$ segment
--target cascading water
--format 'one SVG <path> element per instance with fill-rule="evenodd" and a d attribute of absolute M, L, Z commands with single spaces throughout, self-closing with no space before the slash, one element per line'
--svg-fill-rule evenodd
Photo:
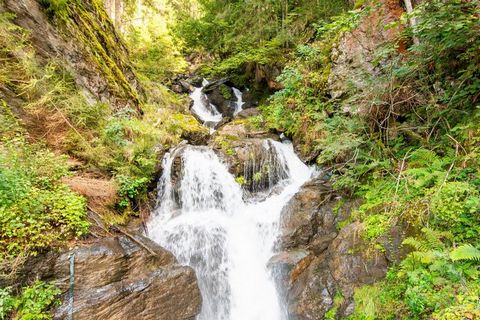
<path fill-rule="evenodd" d="M 186 146 L 181 149 L 182 173 L 180 181 L 172 181 L 172 167 L 177 156 L 176 152 L 167 155 L 164 162 L 165 168 L 160 184 L 159 205 L 148 225 L 149 235 L 152 239 L 173 252 L 181 263 L 189 265 L 195 269 L 203 299 L 203 305 L 199 320 L 278 320 L 287 318 L 282 311 L 275 284 L 267 267 L 267 263 L 274 253 L 273 248 L 277 237 L 281 210 L 292 196 L 298 191 L 301 185 L 311 177 L 312 171 L 297 158 L 291 145 L 266 140 L 267 151 L 276 153 L 275 163 L 270 164 L 278 167 L 274 170 L 282 179 L 275 185 L 281 189 L 262 200 L 251 199 L 246 201 L 242 198 L 242 190 L 225 166 L 212 150 L 207 147 Z"/>
<path fill-rule="evenodd" d="M 214 129 L 219 122 L 223 119 L 222 115 L 215 106 L 215 105 L 209 102 L 207 96 L 203 93 L 203 89 L 210 83 L 204 79 L 201 87 L 196 87 L 190 95 L 190 98 L 194 101 L 191 109 L 204 124 L 211 129 Z M 244 101 L 242 92 L 238 89 L 232 86 L 232 90 L 236 99 L 234 106 L 233 114 L 234 116 L 243 110 Z"/>
<path fill-rule="evenodd" d="M 202 87 L 196 88 L 194 90 L 190 95 L 190 97 L 193 101 L 192 111 L 208 126 L 213 127 L 222 120 L 222 114 L 218 112 L 216 108 L 213 104 L 209 103 L 205 96 L 205 95 L 202 91 L 204 87 L 209 83 L 204 79 Z"/>
<path fill-rule="evenodd" d="M 237 102 L 236 100 L 234 115 L 236 115 L 243 110 L 242 108 L 244 104 L 242 92 L 238 89 L 234 87 L 232 87 L 232 89 L 236 98 Z"/>

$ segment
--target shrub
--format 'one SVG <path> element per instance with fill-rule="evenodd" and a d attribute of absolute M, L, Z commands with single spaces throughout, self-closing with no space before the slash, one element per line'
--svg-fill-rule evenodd
<path fill-rule="evenodd" d="M 460 242 L 477 239 L 480 237 L 480 194 L 477 188 L 466 182 L 449 182 L 444 185 L 434 195 L 431 200 L 432 220 L 433 224 L 438 227 L 452 232 Z"/>
<path fill-rule="evenodd" d="M 60 245 L 71 238 L 80 236 L 88 231 L 88 224 L 86 220 L 86 204 L 84 198 L 74 193 L 61 183 L 60 179 L 69 173 L 64 158 L 56 156 L 47 150 L 35 145 L 32 146 L 21 140 L 4 145 L 0 145 L 0 227 L 2 231 L 0 235 L 0 259 L 12 257 L 22 253 L 29 254 L 34 254 L 51 246 Z"/>
<path fill-rule="evenodd" d="M 17 296 L 13 296 L 10 288 L 6 288 L 0 289 L 0 319 L 27 320 L 42 320 L 40 319 L 48 320 L 53 318 L 49 311 L 52 306 L 59 303 L 57 296 L 62 292 L 51 283 L 47 283 L 36 280 L 31 286 L 23 288 L 21 294 Z"/>

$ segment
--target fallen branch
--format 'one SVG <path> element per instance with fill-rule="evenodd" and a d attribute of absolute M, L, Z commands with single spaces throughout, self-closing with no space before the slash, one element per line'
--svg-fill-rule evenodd
<path fill-rule="evenodd" d="M 156 253 L 150 248 L 146 245 L 124 230 L 123 230 L 119 227 L 111 224 L 110 229 L 116 232 L 119 232 L 126 236 L 133 241 L 139 245 L 151 254 L 151 255 L 156 256 L 157 256 L 157 253 Z"/>

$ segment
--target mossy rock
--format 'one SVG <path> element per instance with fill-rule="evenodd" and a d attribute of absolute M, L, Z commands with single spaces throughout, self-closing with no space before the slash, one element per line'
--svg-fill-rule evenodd
<path fill-rule="evenodd" d="M 209 137 L 209 130 L 198 122 L 196 118 L 190 115 L 180 114 L 182 113 L 173 114 L 169 122 L 169 126 L 168 131 L 172 133 L 179 133 L 181 138 L 186 140 L 190 143 L 194 145 L 205 145 Z"/>

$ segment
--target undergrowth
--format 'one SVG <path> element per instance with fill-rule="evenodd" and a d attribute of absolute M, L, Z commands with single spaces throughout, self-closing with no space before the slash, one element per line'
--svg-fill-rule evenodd
<path fill-rule="evenodd" d="M 39 319 L 48 320 L 54 318 L 49 311 L 52 306 L 59 303 L 57 296 L 62 292 L 52 284 L 43 282 L 37 280 L 30 286 L 22 288 L 21 292 L 17 295 L 13 294 L 12 289 L 8 287 L 0 289 L 0 319 L 4 320 L 8 319 L 17 320 L 28 320 Z"/>
<path fill-rule="evenodd" d="M 67 241 L 80 237 L 88 232 L 86 199 L 70 190 L 62 181 L 66 177 L 87 173 L 105 180 L 113 177 L 117 184 L 118 202 L 116 206 L 107 210 L 122 216 L 138 214 L 141 204 L 147 201 L 147 189 L 158 168 L 159 155 L 179 141 L 185 131 L 199 130 L 200 126 L 194 118 L 178 117 L 182 101 L 162 86 L 149 81 L 146 85 L 151 91 L 147 99 L 140 102 L 135 94 L 130 95 L 123 77 L 113 85 L 127 91 L 117 92 L 118 96 L 134 102 L 120 109 L 105 102 L 96 101 L 77 87 L 74 74 L 65 68 L 61 58 L 39 58 L 31 44 L 29 32 L 13 23 L 14 15 L 6 13 L 0 15 L 0 85 L 7 94 L 5 100 L 1 100 L 0 155 L 0 219 L 1 226 L 0 241 L 0 259 L 12 259 L 21 254 L 26 256 L 65 245 Z M 90 27 L 82 31 L 104 32 L 95 23 L 99 23 L 108 28 L 113 28 L 107 17 L 102 17 L 104 10 L 93 7 L 97 5 L 95 1 L 81 4 L 77 1 L 43 1 L 43 5 L 58 23 L 68 24 L 81 16 L 88 20 L 81 20 Z M 85 43 L 89 50 L 123 54 L 122 42 L 116 43 L 112 33 L 106 43 L 97 37 L 94 43 Z M 108 72 L 128 72 L 128 66 L 121 65 L 121 56 L 105 57 L 94 53 L 95 57 L 109 64 L 113 61 L 120 64 L 118 69 Z M 68 162 L 76 163 L 74 173 Z M 106 217 L 107 223 L 119 220 Z"/>

